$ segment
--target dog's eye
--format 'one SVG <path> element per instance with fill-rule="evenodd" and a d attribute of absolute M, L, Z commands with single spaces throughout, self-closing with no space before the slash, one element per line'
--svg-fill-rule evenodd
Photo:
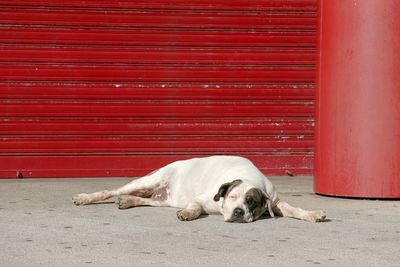
<path fill-rule="evenodd" d="M 230 195 L 228 198 L 232 200 L 236 200 L 237 198 L 237 196 L 235 195 Z"/>
<path fill-rule="evenodd" d="M 252 197 L 248 197 L 246 200 L 246 201 L 249 206 L 253 206 L 254 204 L 254 199 Z"/>

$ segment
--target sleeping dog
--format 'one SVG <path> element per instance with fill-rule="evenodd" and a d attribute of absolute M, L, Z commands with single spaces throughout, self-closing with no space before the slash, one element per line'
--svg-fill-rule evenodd
<path fill-rule="evenodd" d="M 180 208 L 177 212 L 178 219 L 182 221 L 194 220 L 203 214 L 222 214 L 226 222 L 234 222 L 247 223 L 256 220 L 266 213 L 273 217 L 277 216 L 290 217 L 312 222 L 319 222 L 325 220 L 326 214 L 322 211 L 308 211 L 290 206 L 289 204 L 279 199 L 277 191 L 273 185 L 252 162 L 245 158 L 236 156 L 214 156 L 203 158 L 196 158 L 173 162 L 143 177 L 134 180 L 118 189 L 102 191 L 89 194 L 79 194 L 73 197 L 73 202 L 77 205 L 84 205 L 104 200 L 118 195 L 117 205 L 121 209 L 140 206 L 164 206 Z"/>

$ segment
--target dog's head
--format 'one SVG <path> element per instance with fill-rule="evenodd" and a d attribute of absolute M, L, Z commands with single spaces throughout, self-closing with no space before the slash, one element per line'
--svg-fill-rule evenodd
<path fill-rule="evenodd" d="M 228 183 L 222 184 L 217 193 L 214 197 L 214 201 L 218 201 L 223 197 L 222 208 L 223 215 L 226 222 L 252 222 L 257 219 L 268 210 L 271 216 L 274 217 L 271 205 L 271 200 L 267 193 L 260 189 L 243 180 L 235 180 Z"/>

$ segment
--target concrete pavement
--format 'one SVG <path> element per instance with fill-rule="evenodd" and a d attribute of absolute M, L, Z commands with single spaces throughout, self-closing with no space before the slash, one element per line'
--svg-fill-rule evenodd
<path fill-rule="evenodd" d="M 182 222 L 177 219 L 173 208 L 162 208 L 142 207 L 119 211 L 113 203 L 99 204 L 77 207 L 70 201 L 74 194 L 118 187 L 131 180 L 124 178 L 102 179 L 46 179 L 0 180 L 0 238 L 1 242 L 0 259 L 0 266 L 202 266 L 400 266 L 400 201 L 384 201 L 362 200 L 324 197 L 312 194 L 312 177 L 270 177 L 280 192 L 280 196 L 291 204 L 307 209 L 326 209 L 330 221 L 316 224 L 285 218 L 265 218 L 249 224 L 233 224 L 224 222 L 222 216 L 212 215 L 190 222 Z"/>

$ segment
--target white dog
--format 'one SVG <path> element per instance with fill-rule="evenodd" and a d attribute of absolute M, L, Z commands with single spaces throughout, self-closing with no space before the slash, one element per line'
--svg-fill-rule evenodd
<path fill-rule="evenodd" d="M 83 205 L 105 200 L 111 197 L 119 196 L 117 203 L 120 209 L 124 209 L 139 206 L 166 206 L 180 208 L 177 213 L 178 218 L 183 221 L 194 220 L 202 214 L 223 214 L 225 222 L 251 222 L 268 212 L 271 217 L 275 215 L 295 218 L 312 222 L 317 222 L 325 220 L 325 211 L 308 211 L 293 207 L 278 198 L 278 194 L 272 183 L 248 159 L 236 156 L 213 156 L 205 158 L 196 158 L 174 162 L 143 177 L 132 181 L 121 188 L 109 191 L 101 191 L 90 194 L 79 194 L 72 199 L 76 205 Z"/>

